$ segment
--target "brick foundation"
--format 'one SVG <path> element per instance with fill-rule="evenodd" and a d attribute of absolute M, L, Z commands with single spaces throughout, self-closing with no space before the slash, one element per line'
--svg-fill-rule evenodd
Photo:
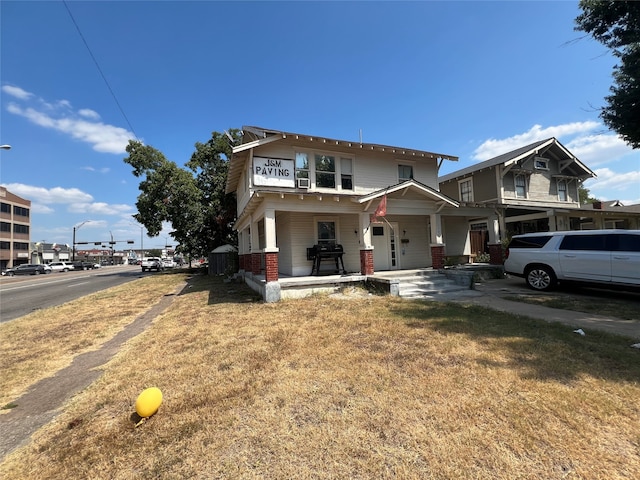
<path fill-rule="evenodd" d="M 251 256 L 251 273 L 255 275 L 259 275 L 261 273 L 261 269 L 262 253 L 252 253 Z"/>
<path fill-rule="evenodd" d="M 271 282 L 278 280 L 278 252 L 270 252 L 265 254 L 265 282 Z"/>
<path fill-rule="evenodd" d="M 442 243 L 437 245 L 431 245 L 432 267 L 434 269 L 442 269 L 445 265 L 445 247 Z"/>
<path fill-rule="evenodd" d="M 361 275 L 373 275 L 374 271 L 373 250 L 360 250 L 360 257 Z"/>
<path fill-rule="evenodd" d="M 495 243 L 493 244 L 489 244 L 488 246 L 490 258 L 490 264 L 495 265 L 502 265 L 504 262 L 502 243 Z"/>

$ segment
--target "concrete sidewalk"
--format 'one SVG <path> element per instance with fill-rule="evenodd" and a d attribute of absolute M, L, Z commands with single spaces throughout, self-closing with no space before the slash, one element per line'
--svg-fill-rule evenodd
<path fill-rule="evenodd" d="M 475 304 L 497 310 L 552 322 L 556 322 L 564 324 L 575 329 L 582 328 L 587 334 L 589 330 L 598 330 L 628 337 L 636 342 L 640 342 L 640 295 L 638 299 L 638 317 L 634 320 L 627 320 L 588 313 L 553 308 L 514 301 L 504 298 L 511 296 L 536 293 L 525 286 L 524 280 L 516 278 L 486 280 L 477 283 L 474 290 L 459 292 L 448 295 L 433 296 L 433 299 Z"/>

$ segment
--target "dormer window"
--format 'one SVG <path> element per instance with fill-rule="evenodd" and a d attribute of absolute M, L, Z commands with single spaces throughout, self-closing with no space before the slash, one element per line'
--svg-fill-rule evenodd
<path fill-rule="evenodd" d="M 548 159 L 547 159 L 540 157 L 535 157 L 534 160 L 534 167 L 535 169 L 544 170 L 549 170 L 548 165 Z"/>
<path fill-rule="evenodd" d="M 398 165 L 398 178 L 400 182 L 401 182 L 413 179 L 413 166 L 409 165 Z"/>

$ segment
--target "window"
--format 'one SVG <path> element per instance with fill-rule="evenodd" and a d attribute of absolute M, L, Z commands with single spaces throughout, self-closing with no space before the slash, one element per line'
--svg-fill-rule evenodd
<path fill-rule="evenodd" d="M 566 201 L 568 200 L 567 191 L 567 182 L 564 180 L 559 180 L 557 184 L 558 196 L 559 200 L 562 201 Z"/>
<path fill-rule="evenodd" d="M 414 178 L 413 173 L 413 166 L 409 165 L 398 165 L 398 177 L 400 182 L 409 180 Z"/>
<path fill-rule="evenodd" d="M 315 154 L 316 186 L 322 188 L 336 188 L 336 166 L 335 157 L 331 156 Z"/>
<path fill-rule="evenodd" d="M 0 204 L 0 212 L 5 213 L 11 213 L 11 205 L 3 202 Z"/>
<path fill-rule="evenodd" d="M 352 159 L 348 158 L 341 158 L 340 164 L 341 172 L 341 186 L 343 190 L 353 190 L 352 167 Z"/>
<path fill-rule="evenodd" d="M 536 157 L 535 159 L 534 157 L 534 166 L 537 170 L 538 169 L 548 170 L 548 160 L 544 158 L 540 157 Z"/>
<path fill-rule="evenodd" d="M 470 179 L 463 180 L 459 182 L 459 188 L 460 200 L 464 202 L 469 202 L 473 201 L 473 196 L 472 179 L 468 178 Z"/>
<path fill-rule="evenodd" d="M 559 246 L 559 250 L 590 250 L 603 251 L 607 250 L 606 242 L 607 236 L 602 234 L 595 234 L 591 235 L 566 235 Z"/>
<path fill-rule="evenodd" d="M 516 197 L 521 198 L 526 198 L 527 194 L 526 189 L 526 177 L 523 175 L 515 175 L 515 189 Z"/>
<path fill-rule="evenodd" d="M 29 245 L 28 243 L 20 242 L 14 242 L 13 245 L 13 249 L 16 250 L 29 250 Z"/>
<path fill-rule="evenodd" d="M 612 236 L 616 239 L 611 242 L 614 244 L 612 249 L 615 251 L 634 252 L 640 252 L 640 235 L 624 234 L 617 234 Z"/>
<path fill-rule="evenodd" d="M 10 250 L 10 242 L 6 241 L 0 241 L 0 250 Z"/>
<path fill-rule="evenodd" d="M 309 166 L 308 155 L 305 153 L 296 153 L 296 159 L 295 163 L 296 173 L 296 179 L 304 178 L 305 179 L 309 179 Z"/>
<path fill-rule="evenodd" d="M 29 209 L 27 208 L 22 207 L 18 206 L 14 206 L 14 215 L 19 216 L 29 217 Z"/>
<path fill-rule="evenodd" d="M 380 226 L 372 226 L 372 235 L 375 236 L 384 236 L 384 227 Z"/>
<path fill-rule="evenodd" d="M 6 222 L 0 222 L 0 231 L 5 232 L 11 232 L 11 224 Z"/>
<path fill-rule="evenodd" d="M 331 221 L 317 221 L 317 244 L 336 244 L 336 226 L 335 222 Z"/>
<path fill-rule="evenodd" d="M 29 227 L 28 225 L 14 224 L 13 229 L 14 233 L 19 234 L 28 234 L 29 232 Z"/>

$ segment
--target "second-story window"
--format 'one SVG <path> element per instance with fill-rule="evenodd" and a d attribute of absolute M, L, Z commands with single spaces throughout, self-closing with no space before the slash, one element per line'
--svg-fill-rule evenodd
<path fill-rule="evenodd" d="M 19 216 L 29 217 L 29 209 L 27 208 L 22 207 L 18 206 L 14 206 L 14 215 Z"/>
<path fill-rule="evenodd" d="M 527 194 L 526 187 L 526 177 L 523 175 L 515 175 L 515 189 L 516 197 L 521 198 L 526 198 Z"/>
<path fill-rule="evenodd" d="M 14 223 L 13 228 L 14 233 L 19 234 L 29 234 L 29 226 L 27 225 L 15 224 Z"/>
<path fill-rule="evenodd" d="M 468 178 L 470 179 L 463 180 L 459 182 L 460 201 L 465 202 L 473 202 L 473 192 L 472 179 Z"/>
<path fill-rule="evenodd" d="M 558 199 L 561 201 L 566 201 L 568 200 L 567 189 L 567 184 L 566 180 L 559 180 L 557 184 L 558 195 Z"/>
<path fill-rule="evenodd" d="M 302 153 L 298 152 L 296 155 L 296 160 L 295 164 L 296 172 L 296 179 L 304 178 L 305 179 L 309 179 L 309 165 L 308 156 L 306 153 Z"/>
<path fill-rule="evenodd" d="M 3 213 L 11 213 L 11 205 L 3 202 L 1 203 L 0 204 L 0 211 Z"/>
<path fill-rule="evenodd" d="M 336 166 L 335 157 L 332 156 L 316 154 L 315 159 L 316 186 L 322 188 L 336 188 Z"/>
<path fill-rule="evenodd" d="M 413 173 L 413 166 L 409 165 L 398 165 L 398 178 L 400 182 L 406 181 L 414 178 Z"/>
<path fill-rule="evenodd" d="M 352 163 L 352 159 L 348 158 L 340 158 L 341 182 L 341 186 L 343 190 L 353 190 L 353 184 Z"/>

